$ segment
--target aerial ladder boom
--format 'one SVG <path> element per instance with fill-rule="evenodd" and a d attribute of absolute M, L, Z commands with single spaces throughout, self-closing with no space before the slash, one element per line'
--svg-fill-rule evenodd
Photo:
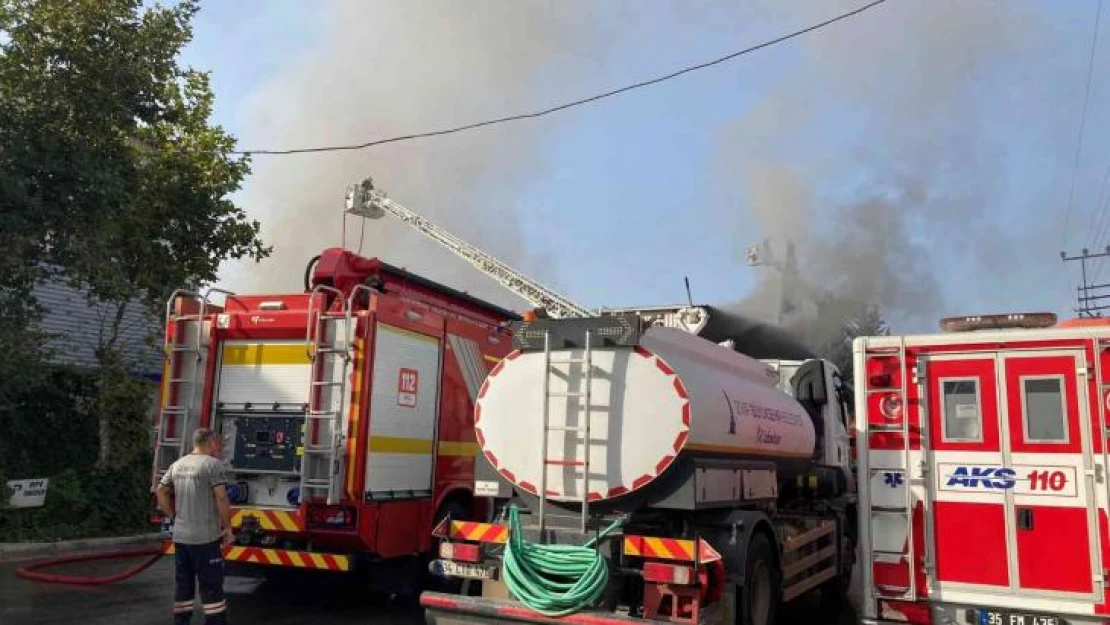
<path fill-rule="evenodd" d="M 379 189 L 375 189 L 371 178 L 366 178 L 360 183 L 349 185 L 346 196 L 347 213 L 375 220 L 389 213 L 442 245 L 509 290 L 554 318 L 589 317 L 598 315 L 626 313 L 630 310 L 602 310 L 594 312 L 570 300 L 482 250 L 470 244 L 404 206 Z M 635 311 L 648 323 L 678 328 L 696 335 L 704 328 L 708 321 L 708 311 L 703 307 L 691 305 L 687 307 L 663 307 L 659 310 Z"/>
<path fill-rule="evenodd" d="M 388 213 L 413 227 L 428 237 L 445 247 L 512 292 L 544 311 L 552 318 L 588 317 L 596 314 L 533 280 L 523 273 L 447 231 L 387 196 L 383 191 L 374 188 L 370 177 L 360 183 L 349 185 L 346 198 L 346 208 L 349 213 L 367 218 L 376 219 Z"/>

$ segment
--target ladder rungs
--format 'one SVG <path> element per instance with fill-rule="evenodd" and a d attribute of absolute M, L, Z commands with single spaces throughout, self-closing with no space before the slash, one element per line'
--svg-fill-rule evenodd
<path fill-rule="evenodd" d="M 304 451 L 305 455 L 314 454 L 331 453 L 331 446 L 305 446 Z"/>
<path fill-rule="evenodd" d="M 347 353 L 350 351 L 348 348 L 326 347 L 323 347 L 314 349 L 314 353 L 320 354 L 321 353 L 325 354 L 334 353 Z"/>
<path fill-rule="evenodd" d="M 550 359 L 547 364 L 577 364 L 589 362 L 584 358 L 569 358 L 565 359 Z"/>
<path fill-rule="evenodd" d="M 173 353 L 194 352 L 199 352 L 200 348 L 193 346 L 181 346 L 180 345 L 171 347 L 169 351 Z"/>
<path fill-rule="evenodd" d="M 188 412 L 188 408 L 183 406 L 166 406 L 161 409 L 161 414 L 184 414 Z"/>
<path fill-rule="evenodd" d="M 890 513 L 897 513 L 905 515 L 908 515 L 909 510 L 905 507 L 879 506 L 872 506 L 872 511 Z"/>
<path fill-rule="evenodd" d="M 180 439 L 168 439 L 157 442 L 159 447 L 166 447 L 179 448 L 182 442 Z"/>
<path fill-rule="evenodd" d="M 547 397 L 581 397 L 585 394 L 581 392 L 549 392 Z"/>
<path fill-rule="evenodd" d="M 310 384 L 315 387 L 330 386 L 339 386 L 345 383 L 342 381 L 314 381 Z"/>
<path fill-rule="evenodd" d="M 585 433 L 587 429 L 583 426 L 548 426 L 546 431 L 559 431 Z"/>
<path fill-rule="evenodd" d="M 585 461 L 553 458 L 548 458 L 543 461 L 547 465 L 576 467 L 585 466 Z"/>

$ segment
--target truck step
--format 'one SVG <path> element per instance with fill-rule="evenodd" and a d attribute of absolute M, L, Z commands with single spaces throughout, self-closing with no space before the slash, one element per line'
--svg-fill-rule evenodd
<path fill-rule="evenodd" d="M 579 467 L 584 466 L 585 462 L 581 460 L 573 459 L 549 458 L 544 460 L 544 464 L 558 466 Z"/>

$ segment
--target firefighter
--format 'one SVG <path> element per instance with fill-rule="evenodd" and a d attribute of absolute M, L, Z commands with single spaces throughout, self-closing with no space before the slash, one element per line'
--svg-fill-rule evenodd
<path fill-rule="evenodd" d="M 174 461 L 160 481 L 156 494 L 159 507 L 171 521 L 175 551 L 175 575 L 176 581 L 174 619 L 176 625 L 189 624 L 194 610 L 195 589 L 198 584 L 207 625 L 222 625 L 226 623 L 226 601 L 223 589 L 224 576 L 222 547 L 232 543 L 231 510 L 226 488 L 227 481 L 223 465 L 219 460 L 220 438 L 208 428 L 199 428 L 193 435 L 194 451 Z"/>

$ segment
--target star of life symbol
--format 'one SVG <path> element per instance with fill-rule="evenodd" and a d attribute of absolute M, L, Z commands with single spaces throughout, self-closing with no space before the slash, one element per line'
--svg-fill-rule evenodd
<path fill-rule="evenodd" d="M 902 485 L 904 482 L 904 477 L 902 473 L 896 472 L 884 472 L 883 479 L 885 484 L 891 488 L 895 488 Z"/>

